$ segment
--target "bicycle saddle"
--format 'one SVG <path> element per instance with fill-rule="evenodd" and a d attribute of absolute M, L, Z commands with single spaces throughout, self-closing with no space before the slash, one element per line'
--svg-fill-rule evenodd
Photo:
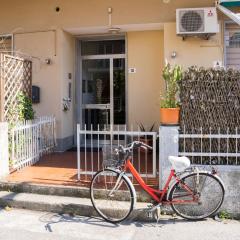
<path fill-rule="evenodd" d="M 178 172 L 184 171 L 187 168 L 191 165 L 189 158 L 185 157 L 169 156 L 168 158 L 171 163 L 174 170 Z"/>

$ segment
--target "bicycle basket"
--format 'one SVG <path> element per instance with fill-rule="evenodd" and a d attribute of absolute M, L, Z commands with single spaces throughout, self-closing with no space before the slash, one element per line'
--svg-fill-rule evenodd
<path fill-rule="evenodd" d="M 120 153 L 121 154 L 116 154 L 118 153 L 114 150 L 118 147 L 115 146 L 105 145 L 104 146 L 102 149 L 103 158 L 103 162 L 102 164 L 103 168 L 110 167 L 117 167 L 121 165 L 124 159 L 124 155 Z"/>

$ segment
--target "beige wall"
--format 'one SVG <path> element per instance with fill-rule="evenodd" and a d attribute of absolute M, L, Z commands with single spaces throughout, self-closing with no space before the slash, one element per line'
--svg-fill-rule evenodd
<path fill-rule="evenodd" d="M 57 122 L 57 138 L 65 138 L 73 135 L 73 125 L 74 103 L 73 101 L 70 105 L 70 110 L 66 112 L 63 112 L 62 99 L 68 97 L 68 83 L 72 81 L 72 99 L 74 99 L 74 90 L 75 78 L 74 74 L 75 62 L 75 38 L 69 34 L 59 30 L 55 31 L 39 32 L 32 33 L 20 34 L 15 34 L 15 51 L 25 53 L 23 54 L 33 62 L 33 85 L 36 85 L 40 87 L 40 104 L 33 104 L 36 116 L 52 115 L 56 116 Z M 51 64 L 47 65 L 45 61 L 47 58 L 51 58 Z M 68 80 L 68 73 L 72 73 L 72 79 Z"/>
<path fill-rule="evenodd" d="M 113 24 L 128 24 L 151 23 L 171 22 L 175 20 L 175 9 L 182 7 L 193 7 L 214 6 L 214 0 L 203 0 L 199 1 L 187 0 L 171 0 L 171 4 L 164 4 L 162 0 L 20 0 L 1 0 L 0 17 L 0 33 L 12 33 L 22 31 L 33 31 L 42 29 L 71 28 L 75 28 L 93 26 L 107 26 L 108 24 L 107 7 L 113 7 Z M 55 9 L 58 5 L 61 10 L 57 13 Z"/>
<path fill-rule="evenodd" d="M 73 136 L 74 123 L 75 99 L 75 37 L 65 32 L 61 32 L 60 44 L 59 49 L 60 50 L 61 62 L 60 67 L 62 84 L 61 87 L 61 94 L 62 98 L 68 98 L 69 94 L 68 91 L 69 87 L 68 84 L 71 83 L 72 85 L 71 89 L 72 101 L 70 104 L 70 108 L 69 111 L 61 111 L 62 129 L 62 138 L 67 138 L 65 137 Z M 69 80 L 69 72 L 72 76 L 71 80 L 70 78 Z"/>
<path fill-rule="evenodd" d="M 61 114 L 60 110 L 61 108 L 61 90 L 61 76 L 59 71 L 60 67 L 60 56 L 58 53 L 55 57 L 55 52 L 57 41 L 59 33 L 57 33 L 55 37 L 55 31 L 51 31 L 47 32 L 40 32 L 25 34 L 16 34 L 14 39 L 15 43 L 15 50 L 24 53 L 25 57 L 30 59 L 33 63 L 33 85 L 36 85 L 40 87 L 40 104 L 34 104 L 34 109 L 36 113 L 36 116 L 55 115 L 57 119 L 57 129 L 58 137 L 62 135 L 61 122 L 60 124 Z M 53 61 L 51 65 L 47 65 L 45 62 L 45 58 L 49 58 Z"/>
<path fill-rule="evenodd" d="M 163 40 L 164 36 L 163 31 L 146 31 L 144 32 L 131 32 L 127 34 L 128 52 L 128 66 L 136 68 L 136 73 L 128 74 L 128 121 L 130 125 L 133 124 L 134 126 L 139 123 L 142 123 L 146 126 L 150 126 L 154 123 L 158 126 L 159 120 L 159 107 L 160 93 L 162 89 L 163 83 L 161 75 L 163 64 L 164 54 L 163 56 L 164 46 Z"/>
<path fill-rule="evenodd" d="M 164 58 L 172 64 L 179 64 L 186 68 L 190 66 L 195 65 L 206 67 L 212 67 L 214 61 L 223 61 L 223 41 L 222 32 L 210 38 L 210 40 L 205 40 L 191 37 L 183 41 L 182 38 L 176 35 L 176 23 L 164 23 Z M 175 59 L 171 59 L 171 53 L 176 50 L 177 56 Z"/>
<path fill-rule="evenodd" d="M 127 32 L 128 54 L 128 67 L 136 67 L 137 73 L 128 75 L 128 124 L 142 123 L 149 126 L 154 122 L 159 124 L 159 107 L 160 93 L 163 89 L 163 83 L 161 75 L 164 59 L 168 59 L 172 63 L 179 63 L 186 67 L 195 64 L 211 67 L 214 60 L 222 60 L 222 41 L 220 33 L 209 41 L 195 39 L 188 39 L 184 41 L 176 36 L 175 23 L 175 9 L 182 7 L 203 7 L 214 5 L 212 0 L 193 1 L 189 0 L 171 0 L 171 4 L 165 4 L 159 0 L 67 0 L 43 0 L 39 1 L 27 0 L 1 0 L 0 17 L 0 34 L 14 33 L 15 49 L 31 57 L 33 64 L 33 83 L 41 87 L 41 103 L 34 106 L 37 115 L 47 115 L 54 114 L 57 118 L 58 138 L 64 138 L 72 135 L 74 126 L 74 115 L 76 107 L 74 101 L 70 105 L 70 111 L 62 112 L 62 99 L 68 96 L 68 83 L 72 81 L 73 95 L 75 82 L 75 38 L 62 30 L 68 30 L 73 28 L 107 26 L 108 22 L 107 7 L 113 7 L 113 25 L 130 24 L 161 23 L 168 22 L 164 24 L 164 30 L 131 32 Z M 173 61 L 170 57 L 172 51 L 176 51 L 179 56 Z M 51 65 L 45 65 L 45 58 L 53 59 Z M 58 5 L 61 9 L 59 13 L 54 10 Z M 72 80 L 68 79 L 68 73 L 72 73 Z"/>

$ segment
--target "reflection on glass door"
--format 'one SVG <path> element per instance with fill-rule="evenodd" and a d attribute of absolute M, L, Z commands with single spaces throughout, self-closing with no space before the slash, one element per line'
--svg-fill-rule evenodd
<path fill-rule="evenodd" d="M 113 59 L 113 84 L 114 104 L 114 125 L 125 125 L 126 123 L 126 119 L 125 100 L 125 61 L 124 57 L 119 59 Z"/>
<path fill-rule="evenodd" d="M 89 60 L 83 60 L 82 63 L 82 106 L 83 112 L 82 114 L 84 125 L 85 123 L 88 129 L 91 129 L 91 124 L 94 129 L 97 129 L 98 125 L 99 125 L 101 129 L 105 126 L 110 125 L 110 110 L 111 106 L 110 93 L 110 59 L 91 59 Z"/>

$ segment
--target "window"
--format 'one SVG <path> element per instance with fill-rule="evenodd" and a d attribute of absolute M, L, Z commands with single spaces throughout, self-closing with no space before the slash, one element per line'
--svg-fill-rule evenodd
<path fill-rule="evenodd" d="M 125 40 L 103 40 L 101 41 L 82 41 L 81 46 L 81 52 L 82 56 L 91 55 L 97 55 L 116 54 L 124 54 L 125 52 Z"/>
<path fill-rule="evenodd" d="M 13 49 L 13 39 L 12 35 L 0 35 L 0 53 L 12 53 Z"/>
<path fill-rule="evenodd" d="M 240 70 L 240 26 L 234 23 L 230 23 L 228 21 L 225 25 L 225 35 L 224 33 L 225 41 L 225 63 L 226 67 Z"/>

